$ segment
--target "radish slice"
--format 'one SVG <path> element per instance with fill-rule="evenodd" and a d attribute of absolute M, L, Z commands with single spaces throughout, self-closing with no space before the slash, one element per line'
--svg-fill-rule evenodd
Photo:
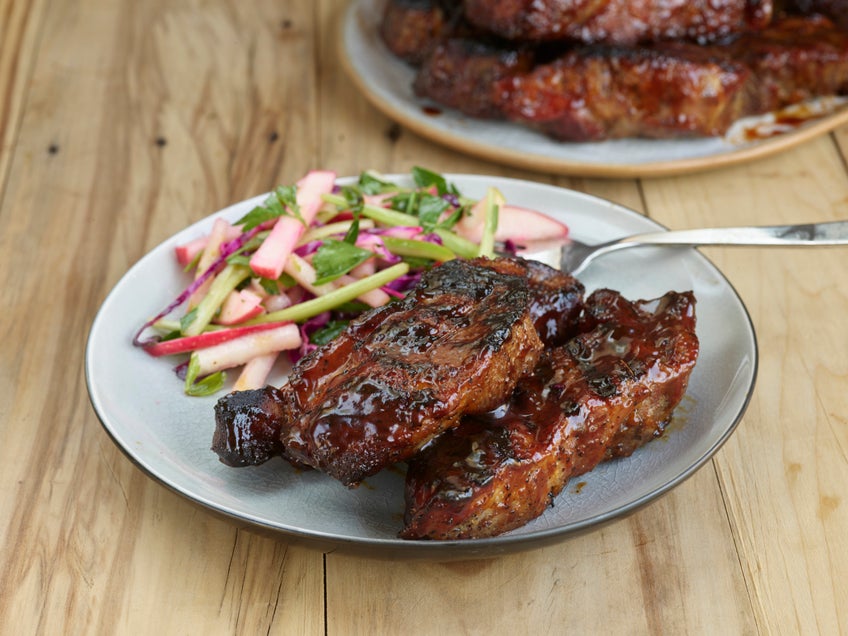
<path fill-rule="evenodd" d="M 316 296 L 324 296 L 336 287 L 331 283 L 327 283 L 320 285 L 314 285 L 317 279 L 317 275 L 315 270 L 309 262 L 296 254 L 292 253 L 289 258 L 284 271 L 289 275 L 301 286 Z"/>
<path fill-rule="evenodd" d="M 234 325 L 244 322 L 261 314 L 264 310 L 262 303 L 263 299 L 261 296 L 247 289 L 230 292 L 230 293 L 222 304 L 220 312 L 215 322 L 222 325 Z"/>
<path fill-rule="evenodd" d="M 498 221 L 498 227 L 494 237 L 499 241 L 510 240 L 514 242 L 554 239 L 566 239 L 570 233 L 567 225 L 535 210 L 507 205 L 503 205 L 500 209 Z"/>
<path fill-rule="evenodd" d="M 377 264 L 375 258 L 370 258 L 352 269 L 350 273 L 354 278 L 362 278 L 373 274 L 376 272 Z"/>
<path fill-rule="evenodd" d="M 205 348 L 196 350 L 193 354 L 197 365 L 197 377 L 201 377 L 221 370 L 243 365 L 257 356 L 285 350 L 296 349 L 301 345 L 302 341 L 299 328 L 294 324 L 291 323 L 272 329 L 249 334 L 231 341 Z"/>
<path fill-rule="evenodd" d="M 365 204 L 372 205 L 376 207 L 383 207 L 385 202 L 397 195 L 397 192 L 388 192 L 379 194 L 371 195 L 363 195 L 363 200 Z"/>
<path fill-rule="evenodd" d="M 292 299 L 287 294 L 283 293 L 268 296 L 263 302 L 265 309 L 269 312 L 278 311 L 290 307 L 293 303 Z"/>
<path fill-rule="evenodd" d="M 272 330 L 292 323 L 288 321 L 275 322 L 238 327 L 205 332 L 195 336 L 190 336 L 152 343 L 144 344 L 143 347 L 147 353 L 155 357 L 187 353 L 201 348 L 213 346 L 246 336 Z"/>
<path fill-rule="evenodd" d="M 208 236 L 201 236 L 187 243 L 180 245 L 175 248 L 175 252 L 178 263 L 184 267 L 191 263 L 205 247 L 208 241 Z"/>
<path fill-rule="evenodd" d="M 242 391 L 263 388 L 267 383 L 267 379 L 279 355 L 278 351 L 266 354 L 257 356 L 246 363 L 242 370 L 233 387 L 233 391 Z"/>
<path fill-rule="evenodd" d="M 206 244 L 198 262 L 195 274 L 195 279 L 199 278 L 220 256 L 220 252 L 221 246 L 226 239 L 228 229 L 232 227 L 227 221 L 221 218 L 217 218 L 214 222 Z M 193 307 L 197 305 L 207 293 L 212 282 L 210 278 L 200 286 L 192 295 L 189 300 L 189 307 Z"/>
<path fill-rule="evenodd" d="M 296 200 L 303 220 L 287 216 L 279 218 L 268 236 L 251 258 L 250 265 L 256 274 L 274 280 L 280 277 L 292 251 L 303 235 L 307 227 L 311 225 L 318 211 L 323 204 L 322 195 L 332 192 L 337 173 L 328 171 L 310 171 L 297 184 Z"/>
<path fill-rule="evenodd" d="M 534 210 L 506 204 L 500 206 L 498 218 L 498 226 L 494 236 L 497 241 L 511 240 L 518 243 L 539 240 L 566 239 L 569 234 L 568 226 L 546 215 Z M 485 206 L 486 202 L 485 197 L 473 206 L 467 215 L 458 222 L 454 230 L 463 237 L 476 243 L 482 238 L 485 221 Z"/>
<path fill-rule="evenodd" d="M 209 241 L 209 235 L 205 235 L 197 238 L 184 244 L 180 245 L 175 248 L 176 257 L 179 264 L 185 267 L 193 261 L 206 247 Z M 242 232 L 237 227 L 227 224 L 228 228 L 224 237 L 225 242 L 231 241 L 237 238 Z"/>

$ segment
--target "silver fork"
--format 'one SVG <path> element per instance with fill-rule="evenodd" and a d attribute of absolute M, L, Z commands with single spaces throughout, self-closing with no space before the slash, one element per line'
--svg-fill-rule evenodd
<path fill-rule="evenodd" d="M 532 247 L 523 256 L 552 264 L 557 263 L 562 271 L 578 274 L 597 258 L 616 251 L 643 246 L 819 246 L 848 245 L 848 220 L 832 222 L 771 226 L 726 227 L 671 231 L 661 231 L 628 236 L 599 244 L 589 245 L 573 239 L 555 248 L 533 253 Z"/>

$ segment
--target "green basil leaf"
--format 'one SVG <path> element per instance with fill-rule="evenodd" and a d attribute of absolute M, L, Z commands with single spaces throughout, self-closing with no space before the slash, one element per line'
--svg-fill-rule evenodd
<path fill-rule="evenodd" d="M 259 280 L 259 284 L 267 294 L 272 295 L 276 295 L 280 293 L 279 285 L 278 281 L 262 277 Z"/>
<path fill-rule="evenodd" d="M 197 314 L 197 307 L 196 307 L 180 318 L 180 329 L 183 333 L 188 327 L 195 319 Z"/>
<path fill-rule="evenodd" d="M 439 229 L 451 230 L 460 220 L 470 206 L 464 206 L 455 209 L 450 215 L 437 225 L 438 230 Z"/>
<path fill-rule="evenodd" d="M 223 389 L 226 376 L 224 372 L 219 371 L 205 377 L 201 380 L 193 382 L 185 388 L 186 394 L 193 397 L 201 397 L 211 395 Z"/>
<path fill-rule="evenodd" d="M 370 195 L 374 195 L 397 190 L 397 186 L 394 184 L 383 180 L 370 173 L 364 172 L 359 175 L 358 186 L 362 193 Z"/>
<path fill-rule="evenodd" d="M 449 208 L 449 203 L 440 197 L 427 194 L 423 194 L 420 198 L 417 211 L 422 227 L 425 232 L 430 232 L 438 226 L 440 218 L 443 212 Z"/>
<path fill-rule="evenodd" d="M 355 246 L 355 245 L 334 239 L 327 239 L 313 256 L 312 264 L 316 272 L 316 285 L 320 285 L 333 280 L 347 273 L 352 269 L 372 256 L 372 252 Z"/>
<path fill-rule="evenodd" d="M 444 177 L 440 174 L 418 166 L 412 168 L 411 173 L 414 181 L 419 188 L 424 189 L 435 186 L 438 194 L 442 195 L 450 191 L 448 184 Z"/>
<path fill-rule="evenodd" d="M 284 272 L 283 272 L 277 280 L 277 282 L 285 288 L 288 289 L 295 287 L 298 285 L 297 281 L 290 275 Z"/>
<path fill-rule="evenodd" d="M 296 200 L 296 186 L 278 186 L 265 200 L 264 205 L 255 207 L 234 224 L 242 227 L 243 231 L 247 232 L 268 221 L 284 216 L 291 216 L 304 222 L 303 218 Z"/>
<path fill-rule="evenodd" d="M 360 219 L 358 214 L 354 214 L 353 220 L 344 237 L 343 242 L 353 245 L 355 245 L 359 232 L 359 223 Z"/>
<path fill-rule="evenodd" d="M 300 207 L 297 202 L 296 197 L 297 190 L 295 186 L 278 186 L 274 191 L 273 195 L 281 206 L 284 215 L 293 216 L 306 226 L 306 223 L 300 212 Z"/>
<path fill-rule="evenodd" d="M 245 232 L 249 231 L 267 221 L 278 218 L 279 214 L 265 206 L 256 206 L 234 224 L 242 227 Z"/>
<path fill-rule="evenodd" d="M 197 397 L 210 395 L 219 391 L 223 388 L 226 377 L 225 373 L 221 371 L 211 374 L 198 381 L 197 378 L 199 371 L 199 361 L 195 352 L 190 357 L 186 373 L 184 391 L 187 395 Z"/>
<path fill-rule="evenodd" d="M 419 196 L 418 192 L 412 191 L 414 192 L 402 193 L 397 195 L 389 199 L 389 204 L 393 210 L 415 215 Z"/>
<path fill-rule="evenodd" d="M 336 338 L 339 334 L 343 332 L 349 323 L 349 321 L 339 320 L 330 321 L 326 326 L 325 326 L 311 334 L 309 338 L 310 343 L 320 346 L 326 344 Z"/>
<path fill-rule="evenodd" d="M 234 253 L 227 258 L 226 261 L 229 264 L 236 264 L 240 265 L 249 266 L 250 264 L 250 257 L 242 253 Z"/>
<path fill-rule="evenodd" d="M 352 186 L 343 186 L 340 191 L 345 200 L 345 209 L 357 214 L 361 211 L 364 201 L 362 194 L 358 189 Z"/>

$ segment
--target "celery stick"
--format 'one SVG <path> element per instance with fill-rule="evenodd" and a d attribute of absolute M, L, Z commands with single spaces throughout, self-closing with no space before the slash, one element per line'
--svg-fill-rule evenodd
<path fill-rule="evenodd" d="M 172 320 L 162 319 L 152 324 L 151 327 L 162 334 L 167 334 L 181 331 L 181 328 L 179 320 Z M 221 330 L 230 328 L 225 326 L 214 324 L 210 324 L 203 330 L 204 332 Z"/>
<path fill-rule="evenodd" d="M 479 255 L 490 258 L 494 258 L 494 238 L 498 223 L 499 207 L 505 203 L 505 199 L 501 193 L 495 188 L 488 188 L 485 201 L 484 225 L 479 247 Z"/>
<path fill-rule="evenodd" d="M 420 226 L 420 219 L 413 215 L 391 209 L 369 204 L 365 204 L 362 208 L 362 214 L 367 217 L 379 223 L 391 226 Z"/>
<path fill-rule="evenodd" d="M 331 223 L 324 225 L 312 227 L 305 232 L 298 244 L 299 245 L 304 245 L 312 241 L 319 240 L 336 235 L 344 235 L 351 227 L 353 221 L 342 221 Z M 359 230 L 370 229 L 374 227 L 373 221 L 366 219 L 362 219 L 359 224 Z"/>
<path fill-rule="evenodd" d="M 200 334 L 211 321 L 229 293 L 235 289 L 239 284 L 251 275 L 251 269 L 245 265 L 229 264 L 215 277 L 207 293 L 194 310 L 195 315 L 192 321 L 183 330 L 183 336 L 194 336 Z"/>
<path fill-rule="evenodd" d="M 326 294 L 281 310 L 263 315 L 243 324 L 245 325 L 269 322 L 286 321 L 300 322 L 351 301 L 366 292 L 383 286 L 395 279 L 409 272 L 409 265 L 405 263 L 399 263 L 355 282 L 336 289 Z"/>
<path fill-rule="evenodd" d="M 451 250 L 458 256 L 464 258 L 475 258 L 478 254 L 479 248 L 477 244 L 450 231 L 438 228 L 433 231 L 442 239 L 444 246 Z"/>
<path fill-rule="evenodd" d="M 362 214 L 378 223 L 391 226 L 420 226 L 420 220 L 416 216 L 394 210 L 366 204 L 362 207 Z M 478 255 L 479 247 L 474 243 L 448 230 L 438 228 L 433 231 L 442 239 L 444 245 L 458 256 L 465 258 L 473 258 Z M 324 200 L 339 206 L 342 210 L 347 204 L 346 199 L 337 195 L 324 195 Z"/>
<path fill-rule="evenodd" d="M 171 320 L 161 319 L 152 324 L 151 327 L 158 331 L 158 332 L 166 334 L 180 331 L 181 328 L 178 320 Z"/>
<path fill-rule="evenodd" d="M 454 252 L 441 245 L 426 241 L 393 237 L 383 235 L 382 240 L 388 250 L 394 254 L 401 256 L 420 257 L 442 262 L 454 259 L 456 256 Z"/>
<path fill-rule="evenodd" d="M 420 226 L 420 219 L 413 215 L 391 209 L 364 203 L 362 207 L 362 214 L 378 223 L 391 226 Z M 342 196 L 336 195 L 324 195 L 323 199 L 328 202 L 332 203 L 342 209 L 347 208 L 347 202 Z"/>

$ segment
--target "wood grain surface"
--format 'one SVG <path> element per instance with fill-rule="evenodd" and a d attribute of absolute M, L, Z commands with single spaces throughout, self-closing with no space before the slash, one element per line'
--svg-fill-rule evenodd
<path fill-rule="evenodd" d="M 181 228 L 230 203 L 294 180 L 315 166 L 351 175 L 367 168 L 400 173 L 419 163 L 442 170 L 527 178 L 582 190 L 625 204 L 673 228 L 848 219 L 848 129 L 842 128 L 773 157 L 706 173 L 653 179 L 602 180 L 565 177 L 506 168 L 436 146 L 388 120 L 357 92 L 339 64 L 335 22 L 345 3 L 339 0 L 0 0 L 0 369 L 0 634 L 840 634 L 848 625 L 848 250 L 705 249 L 745 300 L 757 332 L 761 357 L 757 390 L 740 427 L 712 461 L 670 494 L 623 520 L 552 546 L 498 558 L 444 563 L 376 559 L 300 547 L 240 528 L 197 507 L 144 476 L 109 439 L 88 403 L 83 366 L 84 345 L 93 317 L 109 290 L 144 253 Z"/>

